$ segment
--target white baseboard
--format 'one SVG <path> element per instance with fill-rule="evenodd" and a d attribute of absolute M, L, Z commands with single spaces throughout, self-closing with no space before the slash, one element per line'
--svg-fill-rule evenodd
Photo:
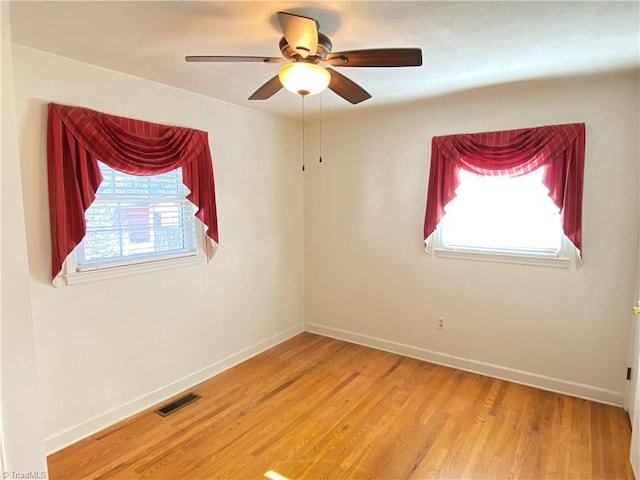
<path fill-rule="evenodd" d="M 45 446 L 48 455 L 87 437 L 161 402 L 210 378 L 304 331 L 304 325 L 301 323 L 295 326 L 270 337 L 216 362 L 168 385 L 139 397 L 125 404 L 108 411 L 71 428 L 53 435 L 45 439 Z"/>
<path fill-rule="evenodd" d="M 433 351 L 418 347 L 369 336 L 354 332 L 316 324 L 306 324 L 305 330 L 309 332 L 409 357 L 441 365 L 500 379 L 597 402 L 622 407 L 624 399 L 624 392 L 618 392 L 597 387 L 523 371 L 493 364 Z"/>
<path fill-rule="evenodd" d="M 317 324 L 299 324 L 246 348 L 215 363 L 161 388 L 144 395 L 75 426 L 46 438 L 45 443 L 48 456 L 55 452 L 159 403 L 210 378 L 304 331 L 313 333 L 437 364 L 572 396 L 616 406 L 623 406 L 624 393 L 545 376 L 497 365 L 450 355 L 396 342 Z"/>

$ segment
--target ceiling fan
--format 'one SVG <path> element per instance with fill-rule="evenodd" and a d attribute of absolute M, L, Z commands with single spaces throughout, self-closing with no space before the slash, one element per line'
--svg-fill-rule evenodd
<path fill-rule="evenodd" d="M 277 19 L 284 36 L 280 39 L 279 46 L 283 57 L 242 56 L 185 56 L 186 62 L 239 62 L 282 63 L 279 73 L 259 88 L 250 96 L 248 100 L 261 100 L 268 99 L 284 87 L 293 92 L 304 96 L 319 93 L 327 87 L 352 104 L 357 104 L 372 97 L 369 93 L 357 84 L 331 67 L 405 67 L 422 65 L 422 53 L 420 48 L 388 48 L 332 52 L 332 42 L 328 37 L 319 31 L 319 23 L 312 18 L 284 12 L 277 12 Z"/>

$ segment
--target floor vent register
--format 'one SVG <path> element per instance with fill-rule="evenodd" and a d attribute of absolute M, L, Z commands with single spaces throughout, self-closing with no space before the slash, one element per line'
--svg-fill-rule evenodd
<path fill-rule="evenodd" d="M 202 397 L 194 393 L 189 393 L 163 406 L 155 411 L 157 413 L 162 416 L 167 416 L 188 405 L 201 398 Z"/>

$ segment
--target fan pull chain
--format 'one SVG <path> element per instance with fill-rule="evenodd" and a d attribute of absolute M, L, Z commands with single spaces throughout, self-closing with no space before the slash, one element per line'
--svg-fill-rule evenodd
<path fill-rule="evenodd" d="M 319 143 L 320 141 L 319 150 L 320 154 L 319 155 L 319 163 L 323 163 L 322 156 L 322 95 L 323 94 L 319 95 L 319 111 L 320 115 L 319 126 Z"/>
<path fill-rule="evenodd" d="M 302 170 L 304 173 L 305 169 L 305 96 L 301 94 L 302 100 Z"/>

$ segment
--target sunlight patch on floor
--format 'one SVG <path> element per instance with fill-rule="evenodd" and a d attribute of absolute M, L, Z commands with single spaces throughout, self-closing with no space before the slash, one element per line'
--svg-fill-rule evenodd
<path fill-rule="evenodd" d="M 274 471 L 270 470 L 265 473 L 264 476 L 265 477 L 271 480 L 289 480 L 288 478 L 281 475 Z"/>

